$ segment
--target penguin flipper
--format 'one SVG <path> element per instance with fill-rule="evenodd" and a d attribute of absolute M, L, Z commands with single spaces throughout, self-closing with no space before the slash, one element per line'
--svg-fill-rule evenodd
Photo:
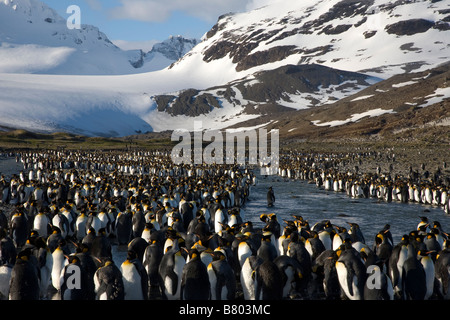
<path fill-rule="evenodd" d="M 355 276 L 354 270 L 351 268 L 347 268 L 348 272 L 347 273 L 347 281 L 348 291 L 351 296 L 355 295 L 354 294 L 353 289 L 353 279 Z"/>
<path fill-rule="evenodd" d="M 172 270 L 170 270 L 165 276 L 164 282 L 166 282 L 167 277 L 171 282 L 170 293 L 172 295 L 173 295 L 177 292 L 178 288 L 178 277 L 174 271 Z M 165 288 L 166 290 L 168 289 L 166 288 Z"/>

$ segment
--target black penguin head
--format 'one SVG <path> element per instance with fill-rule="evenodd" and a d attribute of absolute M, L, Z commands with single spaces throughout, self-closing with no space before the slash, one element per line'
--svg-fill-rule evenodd
<path fill-rule="evenodd" d="M 226 256 L 224 254 L 221 250 L 217 250 L 220 248 L 217 249 L 212 253 L 213 261 L 226 260 Z"/>
<path fill-rule="evenodd" d="M 133 250 L 129 250 L 127 253 L 127 260 L 130 261 L 137 259 L 138 257 L 137 253 Z"/>
<path fill-rule="evenodd" d="M 18 253 L 17 258 L 19 260 L 26 261 L 30 260 L 29 259 L 32 254 L 32 249 L 30 248 L 25 248 Z"/>
<path fill-rule="evenodd" d="M 189 252 L 188 253 L 191 260 L 198 258 L 200 258 L 200 254 L 198 250 L 196 249 L 191 249 L 187 251 Z"/>

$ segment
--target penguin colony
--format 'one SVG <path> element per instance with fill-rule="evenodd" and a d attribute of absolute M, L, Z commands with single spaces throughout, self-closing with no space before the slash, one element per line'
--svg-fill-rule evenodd
<path fill-rule="evenodd" d="M 426 165 L 422 164 L 419 169 L 414 169 L 411 165 L 407 171 L 394 172 L 394 166 L 396 159 L 395 154 L 385 155 L 379 152 L 338 153 L 334 154 L 316 153 L 306 153 L 291 151 L 280 155 L 279 176 L 286 179 L 295 179 L 308 181 L 327 191 L 344 192 L 351 198 L 375 198 L 386 202 L 419 203 L 441 207 L 446 214 L 450 214 L 450 176 L 445 162 L 433 172 L 427 170 Z M 379 164 L 373 172 L 361 172 L 358 166 L 368 159 L 389 164 L 384 173 Z M 357 164 L 350 168 L 349 164 Z"/>
<path fill-rule="evenodd" d="M 345 226 L 332 225 L 328 220 L 311 223 L 299 215 L 293 215 L 291 220 L 278 221 L 276 214 L 261 214 L 262 228 L 257 228 L 241 214 L 255 181 L 252 171 L 234 166 L 174 166 L 166 152 L 95 152 L 45 151 L 38 153 L 17 153 L 17 161 L 23 162 L 24 170 L 18 175 L 0 178 L 2 208 L 11 208 L 10 212 L 0 212 L 0 298 L 14 300 L 54 299 L 54 293 L 62 300 L 148 300 L 152 299 L 185 300 L 205 300 L 346 299 L 449 299 L 450 242 L 438 221 L 429 222 L 426 217 L 396 244 L 387 225 L 377 233 L 372 246 L 368 245 L 358 225 L 350 222 Z M 120 265 L 116 265 L 112 255 L 112 245 L 127 246 L 127 259 Z"/>

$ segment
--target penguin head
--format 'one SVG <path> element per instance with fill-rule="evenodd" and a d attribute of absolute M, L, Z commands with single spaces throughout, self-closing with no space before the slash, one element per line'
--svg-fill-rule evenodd
<path fill-rule="evenodd" d="M 262 241 L 265 242 L 271 242 L 272 232 L 268 231 L 265 231 L 262 236 Z"/>
<path fill-rule="evenodd" d="M 127 253 L 127 257 L 126 261 L 129 261 L 130 262 L 138 258 L 138 257 L 137 253 L 133 250 L 129 250 Z"/>
<path fill-rule="evenodd" d="M 375 238 L 375 242 L 378 246 L 379 245 L 384 241 L 384 237 L 383 233 L 378 233 Z"/>
<path fill-rule="evenodd" d="M 200 254 L 198 250 L 194 248 L 195 249 L 189 249 L 191 250 L 184 249 L 187 251 L 190 261 L 192 261 L 194 259 L 200 258 Z"/>
<path fill-rule="evenodd" d="M 71 255 L 70 255 L 67 257 L 69 264 L 75 264 L 79 263 L 79 257 L 73 254 Z"/>
<path fill-rule="evenodd" d="M 17 260 L 28 261 L 30 257 L 32 254 L 32 249 L 28 247 L 20 251 L 17 255 Z"/>
<path fill-rule="evenodd" d="M 227 258 L 223 251 L 221 250 L 216 250 L 218 249 L 214 250 L 214 252 L 212 252 L 213 261 L 226 260 L 227 260 Z"/>

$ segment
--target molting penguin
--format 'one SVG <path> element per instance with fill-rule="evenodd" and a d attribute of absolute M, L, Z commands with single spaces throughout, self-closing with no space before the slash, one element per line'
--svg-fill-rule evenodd
<path fill-rule="evenodd" d="M 201 261 L 199 252 L 195 249 L 191 249 L 189 252 L 189 262 L 184 265 L 182 273 L 181 287 L 180 300 L 208 300 L 210 297 L 210 285 L 207 268 L 203 262 Z"/>
<path fill-rule="evenodd" d="M 281 272 L 275 263 L 271 261 L 265 261 L 257 268 L 256 275 L 256 288 L 255 293 L 256 300 L 281 300 L 283 295 L 282 278 Z"/>
<path fill-rule="evenodd" d="M 119 268 L 115 265 L 113 261 L 109 259 L 110 260 L 106 260 L 103 266 L 97 269 L 94 276 L 94 280 L 96 296 L 96 300 L 124 300 L 124 286 L 122 274 Z"/>
<path fill-rule="evenodd" d="M 11 274 L 10 286 L 9 291 L 9 300 L 39 300 L 40 289 L 39 286 L 39 280 L 37 266 L 30 259 L 32 254 L 30 249 L 28 248 L 21 251 L 17 256 L 16 263 L 13 268 Z"/>
<path fill-rule="evenodd" d="M 213 254 L 213 261 L 208 265 L 207 269 L 211 290 L 211 300 L 234 300 L 236 296 L 236 289 L 237 285 L 234 271 L 229 264 L 225 255 L 222 251 L 216 250 Z"/>
<path fill-rule="evenodd" d="M 122 274 L 124 286 L 125 296 L 125 300 L 147 300 L 148 296 L 148 277 L 147 273 L 138 257 L 137 253 L 131 250 L 129 250 L 127 255 L 127 259 L 123 262 L 120 268 Z"/>

